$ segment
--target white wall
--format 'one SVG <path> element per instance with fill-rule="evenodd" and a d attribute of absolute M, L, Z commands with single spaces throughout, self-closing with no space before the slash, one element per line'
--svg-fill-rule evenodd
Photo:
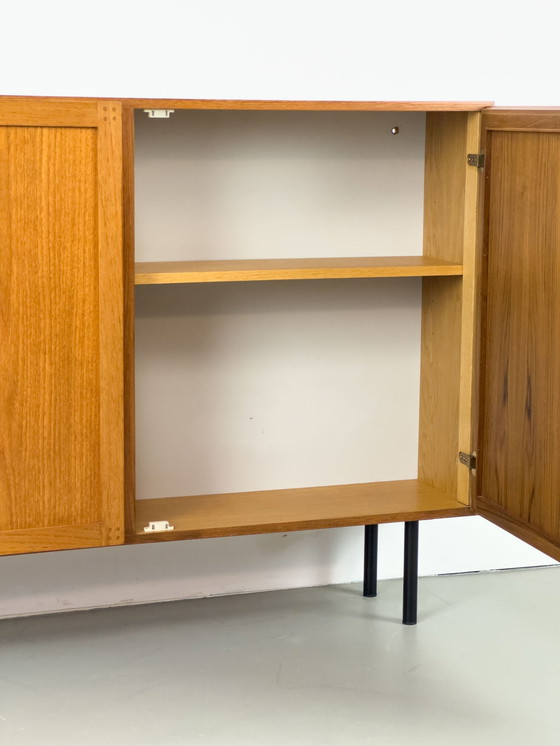
<path fill-rule="evenodd" d="M 46 4 L 35 0 L 3 9 L 3 40 L 0 50 L 0 94 L 229 98 L 478 100 L 492 100 L 501 105 L 560 105 L 557 81 L 557 44 L 553 3 L 537 0 L 528 7 L 478 0 L 463 5 L 440 1 L 386 3 L 350 0 L 345 2 L 293 0 L 279 2 L 211 0 L 184 2 L 165 0 L 152 4 L 101 0 L 90 5 L 54 0 Z M 361 575 L 361 528 L 212 540 L 1 558 L 0 616 L 96 606 L 357 580 Z M 422 523 L 420 573 L 427 574 L 543 564 L 551 560 L 482 520 L 467 518 Z M 402 563 L 402 526 L 382 526 L 380 536 L 380 577 L 398 577 Z"/>

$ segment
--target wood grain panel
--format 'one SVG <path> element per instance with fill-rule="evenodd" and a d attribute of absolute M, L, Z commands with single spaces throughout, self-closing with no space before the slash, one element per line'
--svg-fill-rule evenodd
<path fill-rule="evenodd" d="M 487 192 L 487 254 L 482 373 L 481 455 L 479 488 L 486 505 L 494 504 L 500 513 L 546 537 L 560 541 L 560 462 L 558 458 L 560 443 L 558 382 L 560 378 L 560 285 L 558 281 L 560 270 L 560 135 L 532 132 L 493 132 L 489 134 L 490 176 Z"/>
<path fill-rule="evenodd" d="M 3 343 L 0 348 L 2 445 L 0 530 L 95 522 L 98 516 L 99 472 L 99 359 L 97 221 L 97 134 L 95 130 L 13 127 L 1 127 L 0 132 L 1 225 L 0 292 Z M 81 486 L 82 500 L 75 505 L 76 484 Z M 74 187 L 71 192 L 66 186 L 70 181 Z"/>
<path fill-rule="evenodd" d="M 493 105 L 487 110 L 491 113 L 511 112 L 531 114 L 535 112 L 555 112 L 560 113 L 560 106 L 499 106 Z"/>
<path fill-rule="evenodd" d="M 125 446 L 124 463 L 125 485 L 125 533 L 134 531 L 135 521 L 136 481 L 135 447 L 135 343 L 134 232 L 135 227 L 134 208 L 134 110 L 126 106 L 123 110 L 123 226 L 124 230 L 123 261 L 124 325 L 124 432 Z"/>
<path fill-rule="evenodd" d="M 518 131 L 537 130 L 543 132 L 557 132 L 560 128 L 560 111 L 557 107 L 556 109 L 539 109 L 531 111 L 522 111 L 493 109 L 484 113 L 484 117 L 483 121 L 485 129 L 493 130 L 514 131 Z"/>
<path fill-rule="evenodd" d="M 458 451 L 468 453 L 477 451 L 477 419 L 479 350 L 480 308 L 483 220 L 483 180 L 484 170 L 467 165 L 465 169 L 465 196 L 463 230 L 463 260 L 464 270 L 462 284 L 461 329 L 461 349 L 459 395 Z M 457 479 L 457 500 L 470 505 L 476 494 L 476 484 L 475 475 L 456 459 Z M 467 116 L 466 153 L 481 153 L 481 114 L 472 113 Z"/>
<path fill-rule="evenodd" d="M 44 98 L 10 97 L 0 97 L 0 125 L 9 125 L 17 122 L 18 126 L 50 126 L 73 127 L 98 127 L 98 101 L 79 102 L 68 99 L 49 100 Z"/>
<path fill-rule="evenodd" d="M 154 284 L 254 281 L 326 279 L 339 278 L 407 277 L 460 275 L 463 270 L 461 265 L 430 257 L 420 256 L 395 257 L 386 257 L 262 260 L 234 260 L 167 262 L 147 262 L 137 263 L 135 269 L 135 281 L 137 285 Z"/>
<path fill-rule="evenodd" d="M 457 495 L 457 476 L 459 397 L 461 356 L 462 283 L 456 279 L 424 279 L 423 285 L 419 453 L 419 478 L 450 495 Z M 467 115 L 455 114 L 428 114 L 426 125 L 426 151 L 424 227 L 424 254 L 462 264 L 465 221 L 465 180 L 467 145 Z"/>
<path fill-rule="evenodd" d="M 0 536 L 0 554 L 15 546 L 14 530 L 31 539 L 27 549 L 23 538 L 17 551 L 34 551 L 36 530 L 54 527 L 53 536 L 77 535 L 76 526 L 98 526 L 99 544 L 122 542 L 122 285 L 121 272 L 122 221 L 120 217 L 120 115 L 117 110 L 105 121 L 96 119 L 97 127 L 27 126 L 0 126 L 0 326 L 0 421 L 0 533 L 10 540 L 4 546 Z M 59 546 L 66 549 L 73 542 L 66 537 Z M 119 257 L 116 276 L 112 268 Z"/>
<path fill-rule="evenodd" d="M 467 151 L 467 115 L 460 113 L 450 114 L 429 114 L 426 118 L 426 141 L 424 198 L 425 203 L 424 222 L 424 254 L 461 264 L 463 259 L 463 245 L 466 159 Z"/>
<path fill-rule="evenodd" d="M 146 109 L 157 108 L 224 110 L 272 110 L 295 111 L 428 111 L 446 112 L 465 111 L 477 111 L 490 106 L 493 102 L 417 101 L 320 101 L 258 100 L 199 100 L 177 99 L 127 99 L 127 105 Z"/>
<path fill-rule="evenodd" d="M 69 549 L 97 547 L 107 543 L 105 539 L 106 533 L 105 527 L 99 523 L 90 525 L 54 526 L 22 530 L 0 531 L 0 555 L 6 555 L 35 552 L 54 551 Z"/>
<path fill-rule="evenodd" d="M 375 523 L 468 515 L 472 512 L 451 497 L 417 480 L 399 481 L 253 492 L 138 500 L 136 534 L 126 538 L 129 543 L 226 536 L 337 527 Z M 173 532 L 144 533 L 143 527 L 155 520 L 165 520 L 175 527 Z"/>
<path fill-rule="evenodd" d="M 97 190 L 99 231 L 97 248 L 98 280 L 97 294 L 99 306 L 99 369 L 100 383 L 98 400 L 100 424 L 100 446 L 99 483 L 100 508 L 107 531 L 106 544 L 122 543 L 124 532 L 124 352 L 123 322 L 124 306 L 123 275 L 123 207 L 122 110 L 120 103 L 103 101 L 98 104 Z"/>
<path fill-rule="evenodd" d="M 419 478 L 452 495 L 457 494 L 457 475 L 459 399 L 461 314 L 462 287 L 459 279 L 441 280 L 436 278 L 423 281 L 422 316 L 422 337 L 420 397 L 419 470 Z"/>
<path fill-rule="evenodd" d="M 318 101 L 308 100 L 304 101 L 282 100 L 219 100 L 123 98 L 119 99 L 106 99 L 110 101 L 120 101 L 124 106 L 140 109 L 147 108 L 205 109 L 240 110 L 283 110 L 300 111 L 307 110 L 328 111 L 434 111 L 478 111 L 491 106 L 494 102 L 486 101 L 470 101 L 466 102 L 450 101 Z M 97 100 L 85 97 L 81 98 L 70 98 L 52 97 L 46 98 L 11 96 L 0 96 L 0 102 L 20 102 L 28 106 L 34 102 L 61 103 L 77 103 L 92 102 L 96 104 Z"/>

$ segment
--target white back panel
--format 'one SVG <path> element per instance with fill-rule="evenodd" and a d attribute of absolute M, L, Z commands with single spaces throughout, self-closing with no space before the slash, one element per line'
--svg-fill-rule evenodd
<path fill-rule="evenodd" d="M 380 280 L 279 282 L 137 288 L 136 362 L 138 494 L 140 498 L 416 477 L 417 451 L 421 283 L 413 278 Z M 143 113 L 137 117 L 137 260 L 405 254 L 421 254 L 422 230 L 424 115 L 413 114 L 242 112 L 178 112 L 169 120 L 149 120 Z M 399 126 L 400 134 L 391 135 L 391 126 Z"/>
<path fill-rule="evenodd" d="M 424 115 L 415 113 L 325 112 L 265 112 L 177 111 L 168 119 L 149 119 L 143 112 L 136 116 L 136 243 L 137 261 L 196 259 L 220 259 L 422 254 Z M 390 134 L 393 126 L 400 127 L 397 135 Z"/>

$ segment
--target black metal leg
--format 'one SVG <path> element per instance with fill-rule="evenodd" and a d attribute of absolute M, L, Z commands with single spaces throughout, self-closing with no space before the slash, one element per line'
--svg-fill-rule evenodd
<path fill-rule="evenodd" d="M 363 593 L 363 597 L 375 597 L 377 594 L 377 569 L 378 547 L 378 524 L 365 525 L 364 544 L 364 570 Z"/>
<path fill-rule="evenodd" d="M 405 523 L 404 554 L 404 577 L 403 600 L 403 624 L 408 625 L 414 625 L 417 621 L 417 596 L 418 574 L 418 551 L 419 521 L 411 521 Z"/>

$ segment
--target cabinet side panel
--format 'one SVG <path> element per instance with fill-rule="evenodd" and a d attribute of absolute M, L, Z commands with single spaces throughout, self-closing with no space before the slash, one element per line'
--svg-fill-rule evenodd
<path fill-rule="evenodd" d="M 484 224 L 483 218 L 484 169 L 466 165 L 465 170 L 465 191 L 462 292 L 461 356 L 458 428 L 459 432 L 458 451 L 470 454 L 477 452 L 478 445 L 476 439 L 478 415 L 478 378 L 480 347 L 480 302 L 482 237 Z M 458 481 L 456 498 L 462 503 L 470 505 L 476 493 L 475 484 L 475 473 L 456 459 Z M 466 153 L 476 153 L 483 152 L 481 132 L 481 115 L 476 112 L 468 114 L 466 149 Z"/>
<path fill-rule="evenodd" d="M 424 254 L 438 258 L 459 263 L 463 261 L 464 212 L 465 198 L 465 171 L 468 115 L 464 113 L 440 113 L 426 115 L 425 183 L 424 188 Z"/>
<path fill-rule="evenodd" d="M 454 496 L 457 491 L 457 471 L 459 399 L 461 352 L 461 324 L 462 284 L 459 278 L 425 278 L 423 283 L 420 417 L 419 454 L 419 478 Z M 463 113 L 427 114 L 424 231 L 424 254 L 461 263 L 463 259 L 465 189 L 465 160 L 467 137 L 467 115 Z"/>
<path fill-rule="evenodd" d="M 427 278 L 423 280 L 420 400 L 419 457 L 419 478 L 450 495 L 455 495 L 457 491 L 457 471 L 459 398 L 461 314 L 461 278 L 449 278 L 442 282 L 440 278 Z"/>
<path fill-rule="evenodd" d="M 560 397 L 557 390 L 560 377 L 560 287 L 558 280 L 560 269 L 560 134 L 537 132 L 491 132 L 491 172 L 487 207 L 488 211 L 485 310 L 483 321 L 482 410 L 480 439 L 482 456 L 479 493 L 485 498 L 479 507 L 494 505 L 501 514 L 555 542 L 560 540 L 560 464 L 558 457 L 560 446 Z"/>

